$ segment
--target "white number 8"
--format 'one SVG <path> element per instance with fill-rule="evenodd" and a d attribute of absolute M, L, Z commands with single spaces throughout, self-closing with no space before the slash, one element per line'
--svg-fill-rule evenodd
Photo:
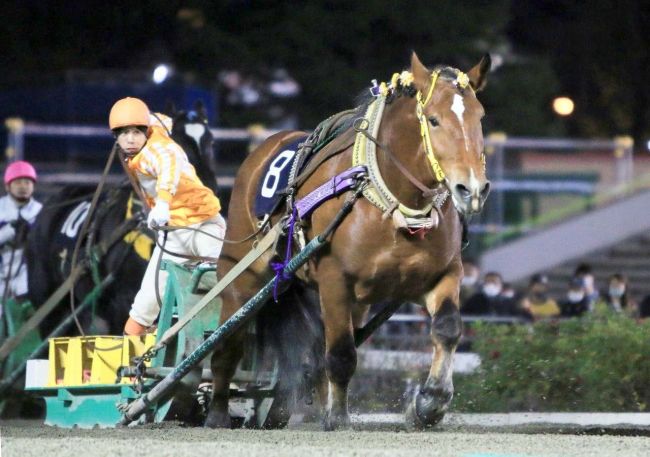
<path fill-rule="evenodd" d="M 272 198 L 276 191 L 280 181 L 281 172 L 291 161 L 296 151 L 290 150 L 285 150 L 280 153 L 273 161 L 270 166 L 263 183 L 261 191 L 261 195 L 266 198 Z"/>

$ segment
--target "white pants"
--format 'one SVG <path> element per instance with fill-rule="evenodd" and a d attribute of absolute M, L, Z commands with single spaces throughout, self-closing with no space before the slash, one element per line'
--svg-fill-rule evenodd
<path fill-rule="evenodd" d="M 160 297 L 163 297 L 168 273 L 163 270 L 157 272 L 157 265 L 161 250 L 156 245 L 148 265 L 139 291 L 136 295 L 130 311 L 130 317 L 140 324 L 149 327 L 154 323 L 160 311 L 155 292 L 155 278 L 157 273 L 158 275 Z M 165 250 L 182 254 L 218 258 L 222 249 L 223 242 L 205 234 L 191 230 L 177 230 L 168 232 Z M 195 224 L 189 227 L 197 228 L 221 239 L 225 238 L 226 224 L 222 216 L 218 215 L 199 224 Z M 162 252 L 162 258 L 171 260 L 178 263 L 182 263 L 188 260 Z"/>

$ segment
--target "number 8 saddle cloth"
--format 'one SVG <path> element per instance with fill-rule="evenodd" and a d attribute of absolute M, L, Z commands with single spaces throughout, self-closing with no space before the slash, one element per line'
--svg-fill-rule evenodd
<path fill-rule="evenodd" d="M 270 215 L 276 208 L 279 200 L 286 196 L 282 193 L 288 186 L 290 177 L 298 174 L 301 170 L 292 170 L 296 165 L 297 152 L 300 144 L 306 140 L 308 136 L 304 136 L 297 139 L 280 150 L 269 160 L 258 184 L 258 190 L 256 196 L 254 208 L 255 216 L 262 220 L 266 215 Z M 301 165 L 301 169 L 308 163 L 310 156 Z"/>

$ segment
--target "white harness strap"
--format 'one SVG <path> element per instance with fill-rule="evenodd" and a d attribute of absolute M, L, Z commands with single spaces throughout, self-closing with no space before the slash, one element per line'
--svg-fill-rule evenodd
<path fill-rule="evenodd" d="M 353 150 L 353 166 L 362 165 L 366 166 L 370 183 L 363 191 L 364 197 L 383 212 L 387 217 L 392 215 L 396 226 L 413 229 L 435 227 L 438 223 L 438 216 L 432 200 L 423 209 L 410 208 L 400 203 L 396 196 L 389 190 L 381 174 L 378 164 L 377 157 L 376 144 L 370 140 L 362 133 L 357 133 Z M 370 104 L 366 112 L 367 130 L 373 137 L 377 137 L 386 100 L 386 96 L 380 95 Z M 445 190 L 445 199 L 449 193 Z M 399 210 L 399 214 L 395 214 L 395 209 Z"/>

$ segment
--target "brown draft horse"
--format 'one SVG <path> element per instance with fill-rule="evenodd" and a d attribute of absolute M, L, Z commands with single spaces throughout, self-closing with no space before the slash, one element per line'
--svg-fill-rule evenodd
<path fill-rule="evenodd" d="M 317 391 L 323 410 L 323 423 L 326 430 L 350 426 L 348 407 L 348 384 L 356 368 L 355 329 L 361 327 L 370 304 L 387 301 L 414 302 L 425 306 L 432 319 L 432 340 L 435 351 L 427 381 L 413 399 L 407 411 L 408 423 L 421 428 L 433 425 L 441 420 L 453 396 L 452 369 L 453 355 L 461 334 L 462 324 L 459 312 L 459 284 L 462 276 L 461 255 L 462 217 L 480 211 L 490 190 L 486 180 L 481 119 L 485 113 L 475 94 L 484 87 L 491 62 L 487 55 L 466 74 L 450 67 L 440 67 L 435 71 L 428 70 L 413 52 L 409 79 L 401 82 L 411 90 L 397 91 L 385 107 L 377 135 L 377 164 L 386 185 L 404 206 L 420 209 L 431 202 L 431 195 L 427 196 L 409 181 L 388 155 L 393 154 L 416 179 L 430 188 L 444 188 L 448 197 L 439 205 L 437 225 L 416 236 L 400 227 L 367 199 L 361 198 L 333 234 L 327 247 L 311 258 L 300 282 L 317 289 L 325 338 L 323 375 L 317 384 Z M 252 212 L 258 183 L 270 157 L 304 132 L 281 132 L 269 138 L 245 160 L 237 175 L 229 209 L 227 239 L 240 239 L 253 232 L 259 222 Z M 240 331 L 216 349 L 212 357 L 213 395 L 206 423 L 208 427 L 229 427 L 228 411 L 229 384 L 242 353 L 244 332 Z M 273 276 L 267 256 L 259 259 L 223 293 L 222 323 Z M 298 189 L 296 200 L 352 165 L 353 148 L 351 144 L 322 164 Z M 308 240 L 322 232 L 339 211 L 346 198 L 344 194 L 327 201 L 310 216 L 304 232 Z M 225 245 L 219 267 L 223 275 L 251 249 L 253 243 Z M 327 154 L 328 148 L 341 147 L 341 141 L 333 141 L 317 154 Z M 351 127 L 342 137 L 352 138 L 355 132 Z M 436 158 L 444 178 L 436 174 Z M 293 303 L 283 303 L 284 310 L 292 310 Z"/>

